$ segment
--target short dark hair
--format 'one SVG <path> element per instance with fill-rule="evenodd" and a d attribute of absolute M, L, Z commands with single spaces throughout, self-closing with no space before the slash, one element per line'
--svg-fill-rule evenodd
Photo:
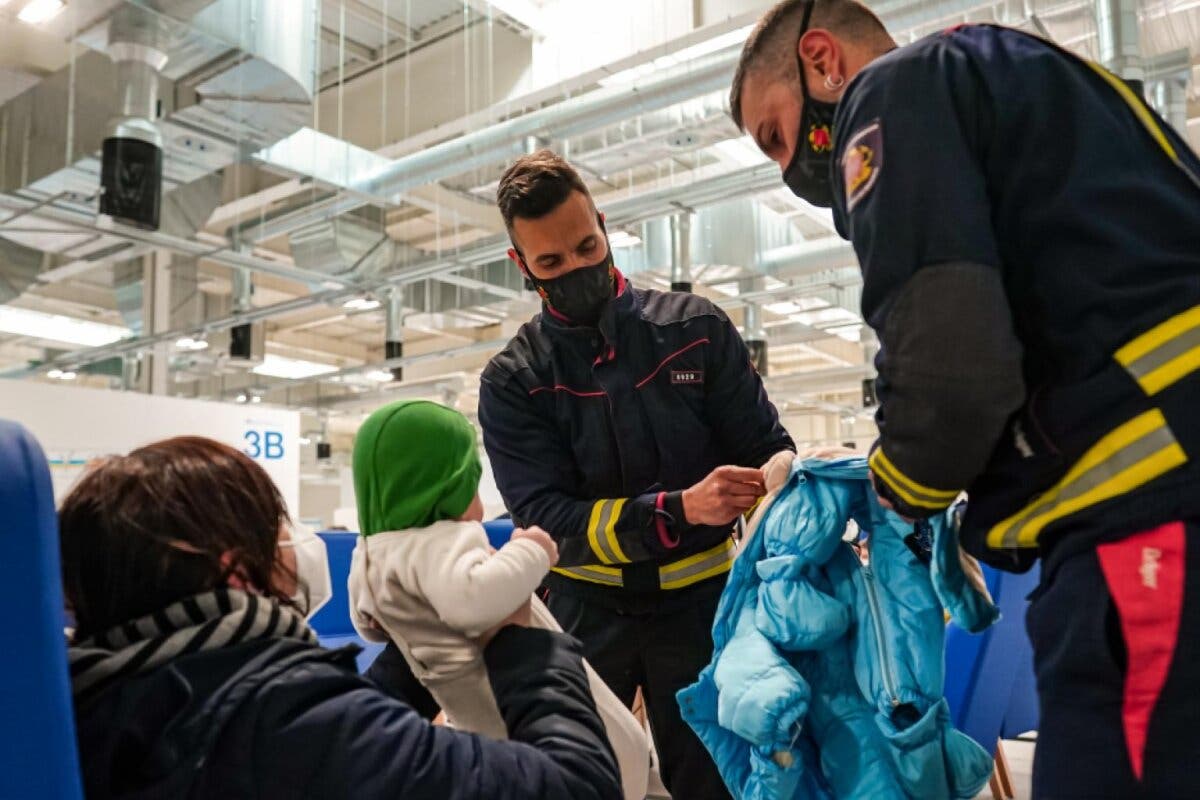
<path fill-rule="evenodd" d="M 892 40 L 884 25 L 870 9 L 856 0 L 783 0 L 768 11 L 760 20 L 745 42 L 735 73 L 730 94 L 731 115 L 739 129 L 744 129 L 741 100 L 744 84 L 750 74 L 766 70 L 784 77 L 796 76 L 795 48 L 805 11 L 813 5 L 809 28 L 822 28 L 846 38 L 878 43 L 883 50 L 892 44 Z"/>
<path fill-rule="evenodd" d="M 514 219 L 538 219 L 550 213 L 561 205 L 574 190 L 580 192 L 590 199 L 591 195 L 586 185 L 576 170 L 564 159 L 549 149 L 543 149 L 528 155 L 522 156 L 506 170 L 500 181 L 497 192 L 497 203 L 511 237 Z"/>
<path fill-rule="evenodd" d="M 232 574 L 262 593 L 290 602 L 275 585 L 282 570 L 276 551 L 280 527 L 289 520 L 282 495 L 263 468 L 239 450 L 204 437 L 181 437 L 150 444 L 126 455 L 103 458 L 89 468 L 63 502 L 59 514 L 64 591 L 75 616 L 77 635 L 88 636 L 159 610 L 186 597 L 224 586 Z"/>

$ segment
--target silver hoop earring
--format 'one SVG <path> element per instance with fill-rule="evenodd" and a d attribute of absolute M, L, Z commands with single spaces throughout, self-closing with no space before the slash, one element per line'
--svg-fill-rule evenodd
<path fill-rule="evenodd" d="M 839 76 L 835 79 L 829 75 L 825 75 L 823 83 L 825 88 L 829 91 L 836 91 L 841 89 L 845 84 L 845 77 Z"/>

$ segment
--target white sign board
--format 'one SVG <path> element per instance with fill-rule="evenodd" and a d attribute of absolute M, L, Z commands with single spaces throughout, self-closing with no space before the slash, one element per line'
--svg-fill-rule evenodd
<path fill-rule="evenodd" d="M 263 467 L 276 483 L 292 515 L 299 510 L 299 413 L 250 405 L 238 405 L 20 381 L 4 380 L 0 382 L 0 418 L 15 420 L 29 429 L 40 442 L 51 464 L 56 498 L 60 501 L 90 459 L 103 455 L 122 454 L 155 441 L 181 435 L 196 435 L 212 438 L 242 450 Z"/>

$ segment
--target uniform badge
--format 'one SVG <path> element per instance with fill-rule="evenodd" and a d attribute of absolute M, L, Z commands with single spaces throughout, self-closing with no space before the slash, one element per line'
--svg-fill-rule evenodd
<path fill-rule="evenodd" d="M 704 372 L 701 370 L 672 370 L 670 374 L 672 385 L 699 385 L 704 383 Z"/>
<path fill-rule="evenodd" d="M 828 125 L 821 124 L 811 126 L 807 138 L 811 150 L 818 153 L 827 152 L 832 149 L 832 136 Z"/>
<path fill-rule="evenodd" d="M 882 131 L 879 121 L 874 121 L 851 136 L 843 154 L 841 163 L 844 180 L 847 211 L 852 211 L 859 202 L 871 191 L 877 181 L 883 165 Z"/>

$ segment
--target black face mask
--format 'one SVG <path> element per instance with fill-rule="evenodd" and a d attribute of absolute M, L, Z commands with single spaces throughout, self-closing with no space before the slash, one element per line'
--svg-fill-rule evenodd
<path fill-rule="evenodd" d="M 799 39 L 806 33 L 814 3 L 810 3 L 805 13 L 797 43 L 797 63 L 803 98 L 803 105 L 798 134 L 792 159 L 783 173 L 784 182 L 795 195 L 818 207 L 832 207 L 831 166 L 833 147 L 833 122 L 837 104 L 817 100 L 808 93 L 804 66 L 799 56 Z"/>
<path fill-rule="evenodd" d="M 606 241 L 606 255 L 600 263 L 591 266 L 581 267 L 557 278 L 542 280 L 530 275 L 529 279 L 544 301 L 555 311 L 577 324 L 595 326 L 614 293 L 614 264 Z"/>

